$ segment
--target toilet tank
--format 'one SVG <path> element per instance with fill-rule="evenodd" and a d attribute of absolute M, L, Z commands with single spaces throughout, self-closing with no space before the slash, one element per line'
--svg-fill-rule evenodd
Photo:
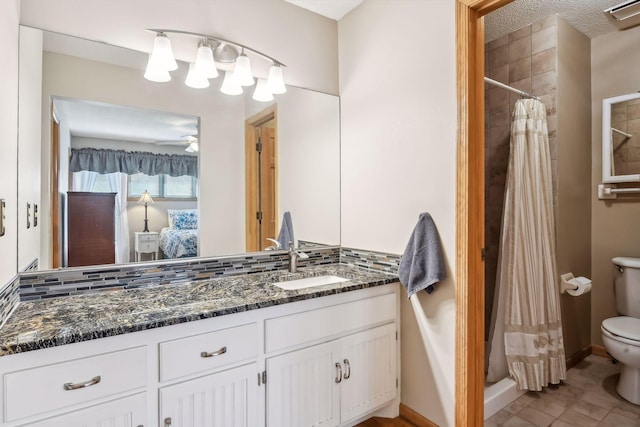
<path fill-rule="evenodd" d="M 640 258 L 620 257 L 612 258 L 612 262 L 617 266 L 615 274 L 615 289 L 617 310 L 619 314 L 636 318 L 640 318 Z"/>

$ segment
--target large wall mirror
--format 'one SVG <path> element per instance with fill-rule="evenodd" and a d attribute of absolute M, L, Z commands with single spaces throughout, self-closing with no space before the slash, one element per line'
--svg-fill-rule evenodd
<path fill-rule="evenodd" d="M 273 244 L 266 239 L 277 237 L 285 211 L 291 214 L 295 240 L 306 245 L 340 245 L 340 154 L 339 99 L 335 96 L 289 86 L 287 92 L 266 103 L 252 100 L 253 88 L 236 97 L 220 93 L 221 78 L 212 80 L 209 89 L 193 89 L 183 84 L 189 65 L 183 62 L 169 83 L 155 83 L 143 79 L 147 53 L 27 27 L 20 27 L 19 165 L 18 264 L 19 272 L 34 266 L 41 270 L 78 265 L 69 259 L 72 232 L 78 228 L 89 238 L 83 252 L 114 252 L 113 263 L 125 263 L 153 259 L 157 254 L 144 250 L 147 238 L 165 242 L 158 252 L 159 259 L 235 254 L 263 250 Z M 108 218 L 113 218 L 115 238 L 108 250 L 97 246 L 100 225 L 79 225 L 78 216 L 91 219 L 101 215 L 97 195 L 106 195 Z M 132 162 L 149 155 L 156 166 L 139 170 L 101 170 L 95 163 Z M 173 173 L 159 159 L 190 164 Z M 167 247 L 166 229 L 179 236 Z M 158 235 L 138 240 L 145 228 Z M 78 205 L 75 198 L 95 197 Z M 145 189 L 152 201 L 145 204 Z M 91 264 L 104 264 L 112 261 L 96 261 Z M 259 141 L 262 152 L 255 151 Z"/>
<path fill-rule="evenodd" d="M 602 137 L 603 183 L 612 183 L 635 182 L 640 181 L 640 92 L 609 98 L 603 100 L 603 132 Z"/>

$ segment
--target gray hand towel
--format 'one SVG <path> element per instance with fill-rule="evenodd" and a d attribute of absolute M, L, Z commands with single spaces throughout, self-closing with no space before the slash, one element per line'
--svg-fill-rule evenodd
<path fill-rule="evenodd" d="M 284 250 L 289 250 L 289 242 L 293 242 L 293 246 L 295 247 L 295 244 L 293 228 L 290 211 L 284 213 L 280 231 L 277 239 Z"/>
<path fill-rule="evenodd" d="M 434 222 L 430 215 L 426 212 L 420 214 L 418 222 L 413 231 L 399 265 L 399 277 L 401 282 L 407 290 L 409 297 L 419 291 L 425 289 L 428 294 L 432 293 L 434 289 L 434 285 L 446 277 L 445 264 L 438 232 Z"/>

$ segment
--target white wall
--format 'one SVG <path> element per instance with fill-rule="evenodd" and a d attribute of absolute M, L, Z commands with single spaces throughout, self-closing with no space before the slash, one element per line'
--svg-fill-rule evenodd
<path fill-rule="evenodd" d="M 455 308 L 454 294 L 455 228 L 456 112 L 455 71 L 455 2 L 447 0 L 417 1 L 404 0 L 384 1 L 367 0 L 339 22 L 339 52 L 342 131 L 342 245 L 402 254 L 420 212 L 429 211 L 438 226 L 447 262 L 449 278 L 438 286 L 433 294 L 420 293 L 420 298 L 429 326 L 430 341 L 425 351 L 410 305 L 405 301 L 402 305 L 402 402 L 439 425 L 453 425 L 454 400 Z"/>
<path fill-rule="evenodd" d="M 17 144 L 17 125 L 18 75 L 18 48 L 19 31 L 18 26 L 20 15 L 20 0 L 8 0 L 0 3 L 0 50 L 2 54 L 2 65 L 0 69 L 0 123 L 0 199 L 4 199 L 6 203 L 5 219 L 6 227 L 6 234 L 0 238 L 0 289 L 11 279 L 15 276 L 17 269 L 17 179 Z"/>
<path fill-rule="evenodd" d="M 334 94 L 338 93 L 337 34 L 335 21 L 310 12 L 280 0 L 185 0 L 181 1 L 171 0 L 58 0 L 54 1 L 22 0 L 21 24 L 94 40 L 98 40 L 148 53 L 152 48 L 153 34 L 144 30 L 148 28 L 176 29 L 197 32 L 232 40 L 266 53 L 287 65 L 284 78 L 288 84 Z M 195 61 L 197 39 L 189 37 L 170 36 L 178 59 Z M 254 60 L 253 67 L 264 78 L 270 64 L 263 60 Z"/>
<path fill-rule="evenodd" d="M 640 228 L 637 223 L 640 216 L 640 200 L 635 196 L 611 201 L 597 200 L 597 185 L 602 182 L 602 99 L 637 92 L 640 88 L 640 52 L 637 47 L 640 36 L 640 26 L 623 31 L 610 33 L 591 40 L 591 112 L 592 127 L 591 210 L 591 269 L 593 285 L 591 293 L 591 344 L 603 346 L 600 326 L 603 320 L 617 315 L 614 288 L 614 266 L 611 262 L 612 258 L 617 256 L 640 257 Z M 633 141 L 638 137 L 634 134 Z"/>
<path fill-rule="evenodd" d="M 40 200 L 41 158 L 40 154 L 41 138 L 42 61 L 42 47 L 43 43 L 42 32 L 25 27 L 20 27 L 19 56 L 19 97 L 18 168 L 21 178 L 18 183 L 18 239 L 20 243 L 18 249 L 18 270 L 21 271 L 35 259 L 39 258 L 40 246 L 40 231 L 42 223 L 48 220 L 47 215 L 42 216 L 42 205 Z M 27 217 L 26 212 L 27 202 L 31 205 L 29 219 L 30 227 L 27 229 Z M 38 226 L 34 222 L 34 211 L 36 203 L 38 207 Z"/>

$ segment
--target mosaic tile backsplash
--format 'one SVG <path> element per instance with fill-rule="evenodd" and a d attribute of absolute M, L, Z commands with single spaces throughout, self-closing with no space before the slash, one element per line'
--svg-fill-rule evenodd
<path fill-rule="evenodd" d="M 132 289 L 162 284 L 173 284 L 194 281 L 206 280 L 210 278 L 263 272 L 287 269 L 289 263 L 288 254 L 281 252 L 264 252 L 254 254 L 222 257 L 218 258 L 202 258 L 158 264 L 153 263 L 117 266 L 104 266 L 80 269 L 27 273 L 20 274 L 20 300 L 27 301 L 124 289 Z M 299 260 L 299 267 L 339 263 L 340 247 L 328 247 L 304 251 L 309 255 L 309 259 Z"/>
<path fill-rule="evenodd" d="M 400 261 L 401 255 L 379 252 L 350 248 L 346 248 L 342 247 L 340 253 L 340 263 L 367 269 L 381 271 L 397 275 Z"/>
<path fill-rule="evenodd" d="M 4 324 L 13 310 L 19 302 L 19 276 L 17 276 L 5 286 L 0 292 L 0 327 Z"/>

